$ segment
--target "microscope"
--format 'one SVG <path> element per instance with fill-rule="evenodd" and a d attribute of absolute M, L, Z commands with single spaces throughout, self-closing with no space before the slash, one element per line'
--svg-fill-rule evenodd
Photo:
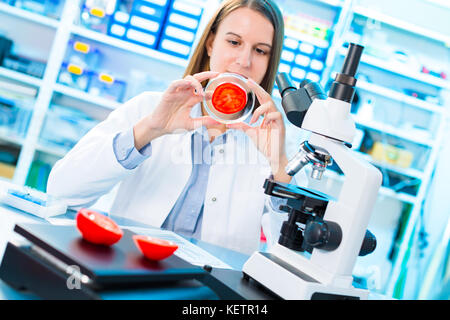
<path fill-rule="evenodd" d="M 376 239 L 367 228 L 382 180 L 380 171 L 350 149 L 355 132 L 355 124 L 350 115 L 351 104 L 354 96 L 356 80 L 355 76 L 363 50 L 362 46 L 351 43 L 341 72 L 337 74 L 331 86 L 328 98 L 318 83 L 305 80 L 296 88 L 285 73 L 280 73 L 276 80 L 282 99 L 282 106 L 289 121 L 296 126 L 311 132 L 309 139 L 301 143 L 299 152 L 291 159 L 285 169 L 287 174 L 293 176 L 308 164 L 312 165 L 311 178 L 320 180 L 326 168 L 334 162 L 344 173 L 344 181 L 337 199 L 318 191 L 293 185 L 280 183 L 267 178 L 264 186 L 266 194 L 287 199 L 287 203 L 279 208 L 289 214 L 280 231 L 280 239 L 266 252 L 255 252 L 246 262 L 243 267 L 244 280 L 252 279 L 283 299 L 368 299 L 368 290 L 354 287 L 352 273 L 357 257 L 373 252 L 376 246 Z"/>

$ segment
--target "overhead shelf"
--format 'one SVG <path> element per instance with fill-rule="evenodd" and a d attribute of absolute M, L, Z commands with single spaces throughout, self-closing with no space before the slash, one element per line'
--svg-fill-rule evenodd
<path fill-rule="evenodd" d="M 414 136 L 410 133 L 408 133 L 403 130 L 386 124 L 371 120 L 364 120 L 355 116 L 354 117 L 355 123 L 370 129 L 388 134 L 389 135 L 393 136 L 409 141 L 413 143 L 422 145 L 428 147 L 433 147 L 435 142 L 431 139 L 422 138 Z"/>
<path fill-rule="evenodd" d="M 410 177 L 419 179 L 423 179 L 424 175 L 424 173 L 418 170 L 410 168 L 404 168 L 387 163 L 386 162 L 378 161 L 374 159 L 368 154 L 361 152 L 357 152 L 358 156 L 359 155 L 365 160 L 369 162 L 378 167 L 381 167 L 393 172 Z"/>
<path fill-rule="evenodd" d="M 72 26 L 72 34 L 76 35 L 120 49 L 127 51 L 131 53 L 141 55 L 153 59 L 177 66 L 182 67 L 187 67 L 188 61 L 184 59 L 180 58 L 155 50 L 113 37 L 94 31 L 78 26 Z"/>
<path fill-rule="evenodd" d="M 0 12 L 6 13 L 6 14 L 37 23 L 37 24 L 45 26 L 56 29 L 59 25 L 59 21 L 42 15 L 37 13 L 32 12 L 12 6 L 5 3 L 0 3 Z"/>
<path fill-rule="evenodd" d="M 317 2 L 333 7 L 335 7 L 337 8 L 342 6 L 342 1 L 340 0 L 317 0 Z"/>
<path fill-rule="evenodd" d="M 35 150 L 41 152 L 51 155 L 61 158 L 62 158 L 67 154 L 68 150 L 58 146 L 51 145 L 47 145 L 43 143 L 38 143 L 36 146 Z"/>
<path fill-rule="evenodd" d="M 121 103 L 111 100 L 90 94 L 86 92 L 76 89 L 60 84 L 54 84 L 54 91 L 67 96 L 99 106 L 103 108 L 114 110 L 121 105 Z"/>
<path fill-rule="evenodd" d="M 4 77 L 10 79 L 29 85 L 36 87 L 40 87 L 42 83 L 42 80 L 38 78 L 22 73 L 2 67 L 0 67 L 0 77 Z"/>
<path fill-rule="evenodd" d="M 357 80 L 356 88 L 382 96 L 403 103 L 413 106 L 420 109 L 426 110 L 431 112 L 442 113 L 446 112 L 443 106 L 440 106 L 402 93 L 394 90 L 390 89 L 371 83 L 365 81 Z"/>
<path fill-rule="evenodd" d="M 450 44 L 450 36 L 445 35 L 441 33 L 418 26 L 415 24 L 398 19 L 377 11 L 370 8 L 365 8 L 361 6 L 355 6 L 353 10 L 355 14 L 377 21 L 405 31 L 416 35 L 442 43 L 448 47 Z"/>
<path fill-rule="evenodd" d="M 450 90 L 450 81 L 442 79 L 426 74 L 422 73 L 418 71 L 411 70 L 408 66 L 400 62 L 386 61 L 363 53 L 360 62 L 395 74 L 421 82 L 443 89 Z M 347 53 L 347 49 L 342 47 L 339 51 L 340 56 L 345 56 Z"/>
<path fill-rule="evenodd" d="M 9 143 L 16 144 L 14 145 L 22 146 L 24 141 L 24 138 L 20 137 L 13 133 L 8 129 L 4 127 L 0 127 L 0 141 L 5 141 Z"/>
<path fill-rule="evenodd" d="M 417 198 L 413 196 L 405 193 L 397 192 L 389 188 L 381 186 L 379 190 L 378 195 L 392 198 L 405 203 L 414 204 Z M 326 170 L 324 174 L 325 177 L 328 177 L 337 181 L 343 182 L 345 180 L 345 176 L 338 173 L 332 170 Z"/>
<path fill-rule="evenodd" d="M 322 48 L 328 48 L 330 44 L 329 41 L 324 40 L 313 37 L 303 33 L 297 32 L 287 29 L 285 31 L 285 36 L 287 36 L 303 42 L 306 42 L 315 46 Z"/>

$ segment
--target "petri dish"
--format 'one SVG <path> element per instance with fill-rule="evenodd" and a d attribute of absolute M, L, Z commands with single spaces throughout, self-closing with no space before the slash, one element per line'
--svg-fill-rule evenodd
<path fill-rule="evenodd" d="M 251 114 L 253 110 L 255 102 L 255 95 L 251 89 L 247 85 L 248 80 L 240 75 L 231 73 L 223 73 L 215 78 L 211 79 L 205 89 L 204 106 L 209 115 L 217 121 L 227 124 L 241 122 L 245 121 Z"/>

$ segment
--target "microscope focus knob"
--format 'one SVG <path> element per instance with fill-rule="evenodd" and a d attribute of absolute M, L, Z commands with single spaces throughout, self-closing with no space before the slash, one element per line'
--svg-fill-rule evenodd
<path fill-rule="evenodd" d="M 329 251 L 335 250 L 340 244 L 342 239 L 342 231 L 340 227 L 337 223 L 330 221 L 323 221 L 313 220 L 309 221 L 305 228 L 304 235 L 304 241 L 312 247 Z"/>

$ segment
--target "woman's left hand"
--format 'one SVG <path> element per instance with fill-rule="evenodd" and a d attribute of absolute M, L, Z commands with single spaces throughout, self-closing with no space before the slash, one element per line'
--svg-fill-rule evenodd
<path fill-rule="evenodd" d="M 251 79 L 248 79 L 248 87 L 252 89 L 261 104 L 254 112 L 250 121 L 250 125 L 243 123 L 228 124 L 227 128 L 242 130 L 246 133 L 256 146 L 259 151 L 268 159 L 275 180 L 286 183 L 290 183 L 291 177 L 285 173 L 284 169 L 288 162 L 285 147 L 285 137 L 286 131 L 282 115 L 277 109 L 271 96 L 264 89 Z M 265 116 L 260 126 L 252 127 L 251 124 L 256 123 L 260 116 Z"/>

